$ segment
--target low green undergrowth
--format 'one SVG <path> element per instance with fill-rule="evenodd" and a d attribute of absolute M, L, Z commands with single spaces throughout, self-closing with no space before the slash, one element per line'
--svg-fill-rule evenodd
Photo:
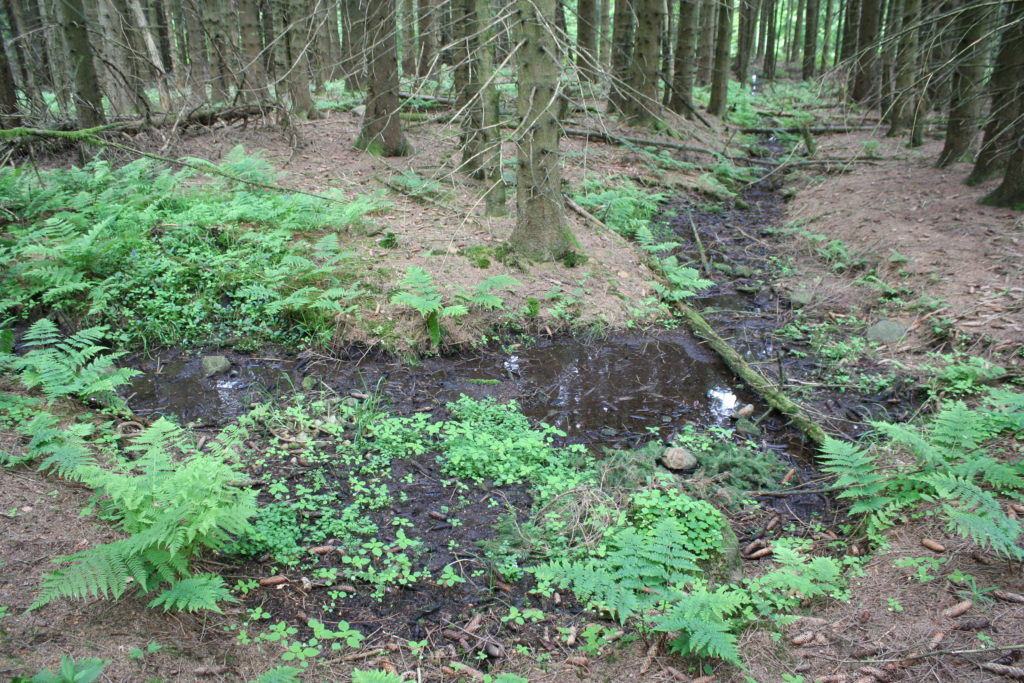
<path fill-rule="evenodd" d="M 365 293 L 355 255 L 344 247 L 343 233 L 386 206 L 377 196 L 320 198 L 281 192 L 225 179 L 222 174 L 270 186 L 278 177 L 267 162 L 237 147 L 218 165 L 207 176 L 190 170 L 176 173 L 145 159 L 115 169 L 105 162 L 92 162 L 83 168 L 32 173 L 26 170 L 0 169 L 0 201 L 10 216 L 0 230 L 0 316 L 26 320 L 54 309 L 83 325 L 108 324 L 111 337 L 121 346 L 230 343 L 251 348 L 271 341 L 325 344 L 334 332 L 334 317 L 355 307 Z"/>

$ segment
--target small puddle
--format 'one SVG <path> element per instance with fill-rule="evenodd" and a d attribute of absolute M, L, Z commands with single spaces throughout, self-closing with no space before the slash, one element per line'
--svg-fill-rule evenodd
<path fill-rule="evenodd" d="M 595 340 L 564 337 L 540 341 L 529 347 L 503 351 L 497 348 L 424 359 L 418 364 L 366 357 L 334 362 L 312 362 L 268 354 L 256 356 L 221 351 L 232 363 L 229 370 L 206 377 L 199 354 L 169 352 L 151 360 L 135 359 L 136 366 L 144 373 L 133 382 L 129 403 L 137 413 L 174 415 L 180 420 L 210 426 L 222 425 L 244 413 L 252 403 L 283 395 L 302 386 L 307 375 L 339 393 L 368 392 L 379 386 L 386 402 L 398 413 L 439 409 L 464 394 L 478 399 L 491 396 L 500 401 L 516 399 L 527 416 L 559 427 L 574 441 L 603 446 L 633 446 L 655 437 L 666 438 L 685 424 L 726 425 L 737 407 L 758 401 L 740 387 L 724 364 L 691 334 L 678 332 L 622 335 Z"/>

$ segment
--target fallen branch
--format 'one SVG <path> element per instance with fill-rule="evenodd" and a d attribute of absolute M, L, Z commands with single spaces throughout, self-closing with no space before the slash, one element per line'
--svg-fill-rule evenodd
<path fill-rule="evenodd" d="M 776 161 L 752 158 L 746 160 L 752 164 L 779 168 L 816 165 L 834 165 L 839 166 L 853 164 L 877 164 L 881 161 L 877 158 L 867 157 L 852 157 L 849 158 L 811 159 L 803 160 L 778 162 Z"/>
<path fill-rule="evenodd" d="M 567 128 L 562 131 L 566 136 L 581 137 L 591 140 L 621 145 L 633 145 L 654 146 L 715 156 L 712 151 L 699 147 L 691 146 L 673 142 L 625 136 L 593 130 L 588 130 Z"/>
<path fill-rule="evenodd" d="M 841 134 L 874 129 L 878 125 L 853 125 L 849 126 L 815 126 L 807 127 L 806 130 L 813 134 Z M 806 127 L 801 126 L 787 126 L 785 127 L 745 127 L 739 129 L 743 134 L 774 135 L 779 133 L 802 134 Z"/>

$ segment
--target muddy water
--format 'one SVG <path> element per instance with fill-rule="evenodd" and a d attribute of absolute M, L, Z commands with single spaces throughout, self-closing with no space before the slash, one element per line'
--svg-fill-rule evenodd
<path fill-rule="evenodd" d="M 305 385 L 324 386 L 341 393 L 380 391 L 394 410 L 404 413 L 420 410 L 443 411 L 444 404 L 464 394 L 477 398 L 516 399 L 527 415 L 563 429 L 572 439 L 596 445 L 630 445 L 649 440 L 655 434 L 664 438 L 687 423 L 727 424 L 735 408 L 753 400 L 716 356 L 691 335 L 680 331 L 670 333 L 619 335 L 594 341 L 570 337 L 543 340 L 527 348 L 493 348 L 446 357 L 428 358 L 416 364 L 364 357 L 321 364 L 274 354 L 250 355 L 222 352 L 232 361 L 230 370 L 205 377 L 200 354 L 169 353 L 151 361 L 135 361 L 144 374 L 133 383 L 130 404 L 138 414 L 173 414 L 183 421 L 211 426 L 226 423 L 248 409 L 251 403 L 283 395 Z"/>

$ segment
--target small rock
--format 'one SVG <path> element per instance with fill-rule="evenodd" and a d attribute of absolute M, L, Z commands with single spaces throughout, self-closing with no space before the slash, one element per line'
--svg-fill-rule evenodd
<path fill-rule="evenodd" d="M 366 108 L 365 105 L 358 105 L 349 110 L 356 116 L 361 117 L 365 115 Z"/>
<path fill-rule="evenodd" d="M 736 432 L 742 435 L 752 437 L 760 436 L 760 431 L 757 425 L 751 420 L 745 417 L 737 420 L 735 426 Z"/>
<path fill-rule="evenodd" d="M 736 411 L 735 415 L 740 418 L 749 418 L 754 412 L 754 406 L 751 404 L 746 404 L 740 408 Z"/>
<path fill-rule="evenodd" d="M 865 336 L 868 341 L 876 342 L 884 344 L 891 344 L 900 341 L 907 333 L 907 327 L 899 323 L 884 319 L 867 328 Z"/>
<path fill-rule="evenodd" d="M 737 265 L 733 267 L 733 272 L 736 277 L 741 277 L 748 278 L 753 277 L 754 273 L 753 269 L 747 266 L 743 265 Z"/>
<path fill-rule="evenodd" d="M 661 461 L 668 469 L 680 471 L 691 470 L 696 468 L 698 464 L 696 457 L 686 449 L 678 447 L 668 447 L 664 451 L 661 457 Z"/>
<path fill-rule="evenodd" d="M 811 304 L 814 300 L 815 297 L 814 292 L 808 289 L 800 288 L 789 292 L 788 296 L 792 306 L 795 308 L 800 308 Z"/>
<path fill-rule="evenodd" d="M 229 370 L 231 366 L 231 361 L 225 356 L 221 355 L 203 356 L 201 362 L 205 377 L 209 377 Z"/>

